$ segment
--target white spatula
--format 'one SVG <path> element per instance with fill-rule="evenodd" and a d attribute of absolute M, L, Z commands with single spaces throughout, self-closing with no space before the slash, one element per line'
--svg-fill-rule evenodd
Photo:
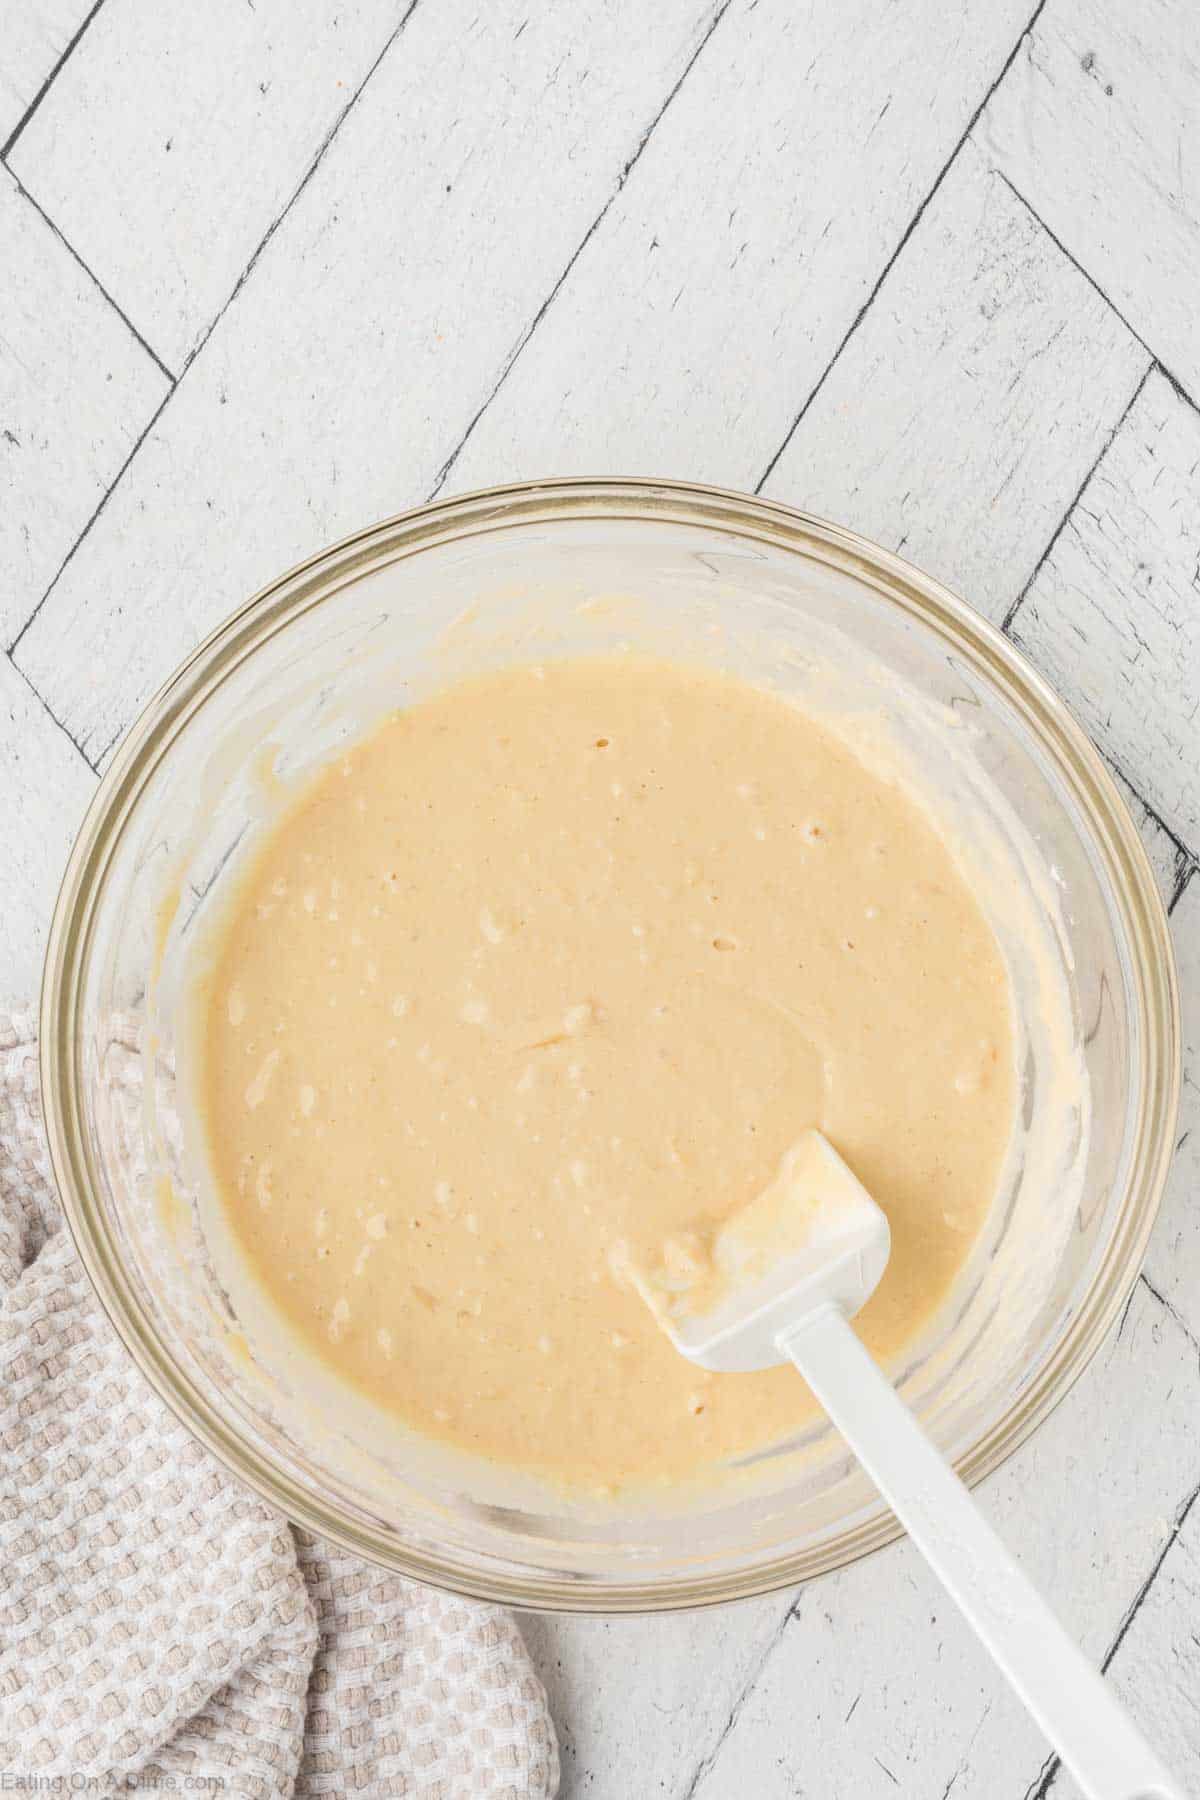
<path fill-rule="evenodd" d="M 710 1242 L 669 1246 L 660 1266 L 629 1266 L 633 1282 L 682 1355 L 715 1371 L 747 1371 L 793 1361 L 880 1491 L 1090 1800 L 1186 1800 L 1179 1787 L 977 1509 L 967 1489 L 934 1448 L 848 1324 L 878 1285 L 890 1253 L 887 1218 L 822 1134 L 811 1130 L 789 1152 L 772 1187 L 719 1228 Z"/>

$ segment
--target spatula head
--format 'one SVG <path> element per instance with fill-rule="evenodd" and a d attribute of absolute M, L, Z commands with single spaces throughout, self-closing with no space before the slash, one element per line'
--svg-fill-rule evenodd
<path fill-rule="evenodd" d="M 884 1272 L 890 1251 L 890 1233 L 885 1215 L 822 1133 L 810 1129 L 788 1150 L 771 1185 L 710 1233 L 685 1233 L 670 1241 L 651 1265 L 629 1265 L 630 1279 L 678 1350 L 697 1364 L 718 1371 L 750 1371 L 785 1362 L 777 1336 L 825 1300 L 835 1301 L 849 1317 L 857 1312 L 873 1292 Z"/>

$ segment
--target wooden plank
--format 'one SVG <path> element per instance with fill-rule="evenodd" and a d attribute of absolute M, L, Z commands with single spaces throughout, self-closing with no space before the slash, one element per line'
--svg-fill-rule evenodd
<path fill-rule="evenodd" d="M 165 7 L 156 0 L 108 0 L 16 146 L 11 166 L 167 365 L 177 373 L 232 291 L 241 273 L 404 14 L 398 0 L 361 0 L 349 7 L 327 0 L 212 0 L 202 7 Z"/>
<path fill-rule="evenodd" d="M 1200 286 L 1200 166 L 1196 153 L 1197 94 L 1200 90 L 1200 36 L 1195 9 L 1187 0 L 1141 0 L 1135 5 L 1113 5 L 1107 0 L 1053 0 L 1041 12 L 1033 31 L 983 117 L 980 136 L 995 161 L 1158 356 L 1200 400 L 1200 334 L 1196 326 L 1195 296 Z"/>
<path fill-rule="evenodd" d="M 703 1613 L 615 1619 L 523 1616 L 520 1628 L 546 1688 L 559 1736 L 562 1779 L 558 1800 L 632 1800 L 632 1796 L 682 1795 L 688 1775 L 715 1749 L 722 1727 L 783 1629 L 795 1595 L 783 1594 Z"/>
<path fill-rule="evenodd" d="M 1186 852 L 1166 830 L 1140 797 L 1131 787 L 1119 770 L 1110 765 L 1109 769 L 1126 804 L 1148 854 L 1158 890 L 1165 904 L 1171 906 L 1190 867 Z"/>
<path fill-rule="evenodd" d="M 93 0 L 0 0 L 0 145 L 5 145 L 91 11 Z"/>
<path fill-rule="evenodd" d="M 798 1610 L 695 1795 L 695 1800 L 723 1800 L 738 1793 L 777 1800 L 797 1792 L 882 1797 L 895 1792 L 981 1800 L 1029 1792 L 1048 1753 L 1044 1741 L 911 1546 L 905 1543 L 802 1592 Z M 1168 1537 L 1172 1519 L 1200 1479 L 1200 1449 L 1192 1425 L 1200 1399 L 1200 1368 L 1180 1327 L 1140 1283 L 1122 1331 L 1110 1338 L 1076 1388 L 1033 1438 L 979 1491 L 984 1510 L 1092 1657 L 1103 1656 Z M 1184 1784 L 1200 1776 L 1200 1756 L 1178 1770 Z M 599 1787 L 596 1800 L 617 1800 L 616 1790 Z"/>
<path fill-rule="evenodd" d="M 1200 1728 L 1195 1677 L 1197 1641 L 1196 1624 L 1200 1611 L 1200 1508 L 1195 1496 L 1142 1604 L 1136 1609 L 1107 1674 L 1116 1691 L 1143 1724 L 1148 1736 L 1184 1792 L 1195 1792 L 1200 1778 Z M 1055 1800 L 1081 1800 L 1081 1790 L 1068 1774 L 1061 1772 L 1050 1789 Z"/>
<path fill-rule="evenodd" d="M 1150 363 L 1144 350 L 968 142 L 766 483 L 766 493 L 849 524 L 928 569 L 998 623 L 1014 602 Z"/>
<path fill-rule="evenodd" d="M 0 643 L 9 643 L 63 561 L 159 403 L 169 383 L 49 225 L 22 195 L 8 172 L 0 168 L 0 270 L 21 272 L 19 280 L 8 280 L 0 344 Z"/>
<path fill-rule="evenodd" d="M 462 489 L 516 476 L 606 471 L 691 477 L 753 488 L 859 310 L 1017 38 L 1028 9 L 1012 0 L 987 7 L 913 0 L 902 27 L 873 0 L 797 7 L 792 0 L 736 0 L 718 36 L 660 125 L 617 202 L 591 239 L 523 357 L 451 471 L 450 486 Z"/>
<path fill-rule="evenodd" d="M 1200 1345 L 1200 1149 L 1200 876 L 1193 875 L 1176 907 L 1171 920 L 1180 990 L 1183 1031 L 1183 1080 L 1174 1160 L 1146 1261 L 1147 1278 L 1188 1327 L 1195 1344 Z"/>
<path fill-rule="evenodd" d="M 1153 373 L 1063 528 L 1013 622 L 1012 635 L 1046 672 L 1130 782 L 1193 853 L 1200 849 L 1200 532 L 1197 497 L 1200 468 L 1200 416 L 1161 376 Z"/>
<path fill-rule="evenodd" d="M 0 655 L 0 767 L 2 771 L 4 849 L 0 859 L 0 1003 L 22 1005 L 36 1004 L 48 923 L 73 837 L 96 785 L 94 775 L 6 657 Z"/>
<path fill-rule="evenodd" d="M 585 232 L 621 180 L 622 172 L 712 22 L 712 0 L 673 0 L 650 10 L 634 0 L 591 11 L 586 33 L 577 8 L 475 7 L 464 0 L 418 8 L 165 410 L 116 492 L 14 654 L 88 753 L 102 756 L 147 696 L 202 633 L 271 576 L 323 542 L 424 498 Z"/>

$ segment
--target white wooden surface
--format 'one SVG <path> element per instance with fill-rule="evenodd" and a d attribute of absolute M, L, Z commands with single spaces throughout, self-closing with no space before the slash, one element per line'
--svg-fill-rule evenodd
<path fill-rule="evenodd" d="M 1042 0 L 956 1 L 689 0 L 470 4 L 465 0 L 220 0 L 199 9 L 124 0 L 0 0 L 0 908 L 0 989 L 32 995 L 55 881 L 99 768 L 149 692 L 201 633 L 279 567 L 356 525 L 440 491 L 547 472 L 658 472 L 755 487 L 854 524 L 942 576 L 1005 627 L 1071 700 L 1115 767 L 1172 910 L 1184 995 L 1187 1072 L 1178 1154 L 1162 1218 L 1124 1323 L 1053 1419 L 984 1489 L 984 1503 L 1193 1788 L 1200 1788 L 1200 886 L 1200 339 L 1200 71 L 1192 0 Z M 1071 1789 L 906 1546 L 799 1592 L 708 1615 L 640 1621 L 527 1621 L 556 1708 L 568 1796 L 1013 1800 Z"/>
<path fill-rule="evenodd" d="M 0 0 L 0 45 L 4 45 L 0 63 L 0 145 L 7 145 L 43 86 L 51 78 L 61 58 L 69 51 L 76 33 L 84 26 L 95 0 L 42 0 L 32 7 L 23 0 Z"/>

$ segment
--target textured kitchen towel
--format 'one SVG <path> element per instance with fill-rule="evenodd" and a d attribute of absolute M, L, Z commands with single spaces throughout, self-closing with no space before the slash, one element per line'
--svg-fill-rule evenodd
<path fill-rule="evenodd" d="M 547 1800 L 558 1787 L 557 1751 L 543 1692 L 510 1616 L 406 1582 L 297 1531 L 225 1472 L 150 1391 L 99 1309 L 62 1221 L 43 1141 L 32 1021 L 0 1014 L 0 1726 L 0 1768 L 9 1787 L 23 1777 L 28 1791 L 116 1794 L 135 1789 L 251 1796 L 412 1796 L 427 1800 Z"/>

